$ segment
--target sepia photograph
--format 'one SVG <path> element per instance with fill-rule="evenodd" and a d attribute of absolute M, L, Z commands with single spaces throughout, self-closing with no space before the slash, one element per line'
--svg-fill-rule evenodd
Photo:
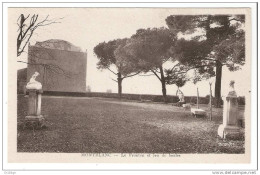
<path fill-rule="evenodd" d="M 8 17 L 8 100 L 12 103 L 8 105 L 8 162 L 15 163 L 162 163 L 251 163 L 251 102 L 252 58 L 252 34 L 251 9 L 247 7 L 227 8 L 194 8 L 110 7 L 7 7 Z"/>

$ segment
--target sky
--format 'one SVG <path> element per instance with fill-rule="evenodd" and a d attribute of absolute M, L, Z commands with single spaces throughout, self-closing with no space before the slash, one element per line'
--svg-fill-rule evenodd
<path fill-rule="evenodd" d="M 62 18 L 59 23 L 54 24 L 37 29 L 35 33 L 31 39 L 30 44 L 33 45 L 38 41 L 43 41 L 51 39 L 61 39 L 69 42 L 87 52 L 87 86 L 90 86 L 92 92 L 105 92 L 109 89 L 116 93 L 117 91 L 117 83 L 111 79 L 116 79 L 115 75 L 106 70 L 98 70 L 96 65 L 98 61 L 93 52 L 93 48 L 100 42 L 129 37 L 137 31 L 135 30 L 142 28 L 167 27 L 165 20 L 169 15 L 178 14 L 183 14 L 185 10 L 178 10 L 171 8 L 166 9 L 160 8 L 37 8 L 14 8 L 9 10 L 9 32 L 17 33 L 17 26 L 16 22 L 18 17 L 21 13 L 25 14 L 39 14 L 41 20 L 42 19 L 49 15 L 49 19 L 55 19 Z M 154 76 L 135 76 L 123 80 L 123 93 L 144 94 L 152 94 L 161 95 L 161 82 Z M 239 96 L 242 96 L 249 91 L 250 83 L 250 73 L 249 75 L 250 66 L 247 62 L 240 71 L 230 72 L 224 66 L 222 77 L 222 93 L 224 96 L 228 92 L 230 80 L 235 80 L 235 88 Z M 201 81 L 195 85 L 190 82 L 186 83 L 181 89 L 186 96 L 195 96 L 198 88 L 200 96 L 204 96 L 209 95 L 209 81 Z M 177 88 L 175 85 L 167 85 L 167 95 L 175 95 Z M 26 64 L 21 63 L 17 63 L 16 67 L 19 69 L 26 67 Z M 28 56 L 24 52 L 19 59 L 26 60 Z M 9 35 L 10 39 L 16 41 L 15 35 Z M 214 77 L 210 81 L 213 82 L 212 90 L 214 95 Z M 203 13 L 203 9 L 195 13 Z"/>

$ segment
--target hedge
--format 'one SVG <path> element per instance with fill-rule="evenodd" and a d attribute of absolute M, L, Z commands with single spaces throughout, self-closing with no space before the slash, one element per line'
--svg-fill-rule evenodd
<path fill-rule="evenodd" d="M 65 96 L 84 97 L 93 97 L 112 98 L 119 98 L 118 94 L 116 93 L 112 93 L 92 92 L 87 92 L 83 93 L 77 92 L 54 92 L 46 91 L 42 94 L 48 96 Z M 143 101 L 160 102 L 164 102 L 163 96 L 161 95 L 140 94 L 139 94 L 122 94 L 121 99 L 130 100 Z M 197 97 L 195 96 L 185 96 L 185 99 L 186 103 L 191 103 L 196 104 L 197 102 Z M 179 100 L 177 96 L 168 95 L 167 98 L 167 102 L 170 103 L 177 103 Z M 209 96 L 205 96 L 207 97 L 200 97 L 199 99 L 199 103 L 202 104 L 209 104 Z M 245 97 L 238 97 L 238 104 L 241 105 L 245 105 Z"/>

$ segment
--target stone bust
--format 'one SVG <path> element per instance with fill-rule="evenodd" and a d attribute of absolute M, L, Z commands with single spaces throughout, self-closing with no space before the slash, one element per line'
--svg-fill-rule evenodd
<path fill-rule="evenodd" d="M 228 96 L 231 97 L 236 97 L 237 96 L 236 92 L 234 88 L 235 81 L 233 80 L 231 80 L 229 84 L 229 91 Z"/>
<path fill-rule="evenodd" d="M 36 77 L 40 74 L 37 72 L 35 72 L 30 79 L 31 80 L 27 83 L 26 88 L 27 89 L 34 89 L 38 90 L 42 89 L 42 84 L 40 82 L 36 81 Z"/>

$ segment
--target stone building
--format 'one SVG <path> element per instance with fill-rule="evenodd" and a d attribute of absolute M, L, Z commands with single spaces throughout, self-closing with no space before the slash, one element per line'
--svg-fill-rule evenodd
<path fill-rule="evenodd" d="M 44 92 L 86 92 L 86 76 L 87 56 L 87 52 L 82 52 L 80 48 L 75 46 L 68 42 L 63 40 L 52 40 L 54 39 L 42 42 L 38 42 L 34 45 L 28 45 L 28 56 L 27 79 L 27 83 L 31 77 L 36 71 L 41 74 L 37 77 L 37 81 L 41 82 L 43 87 Z"/>
<path fill-rule="evenodd" d="M 25 69 L 21 69 L 17 71 L 17 93 L 20 94 L 24 94 L 25 92 L 25 88 L 27 81 L 26 83 L 27 79 L 27 68 L 23 68 Z"/>

